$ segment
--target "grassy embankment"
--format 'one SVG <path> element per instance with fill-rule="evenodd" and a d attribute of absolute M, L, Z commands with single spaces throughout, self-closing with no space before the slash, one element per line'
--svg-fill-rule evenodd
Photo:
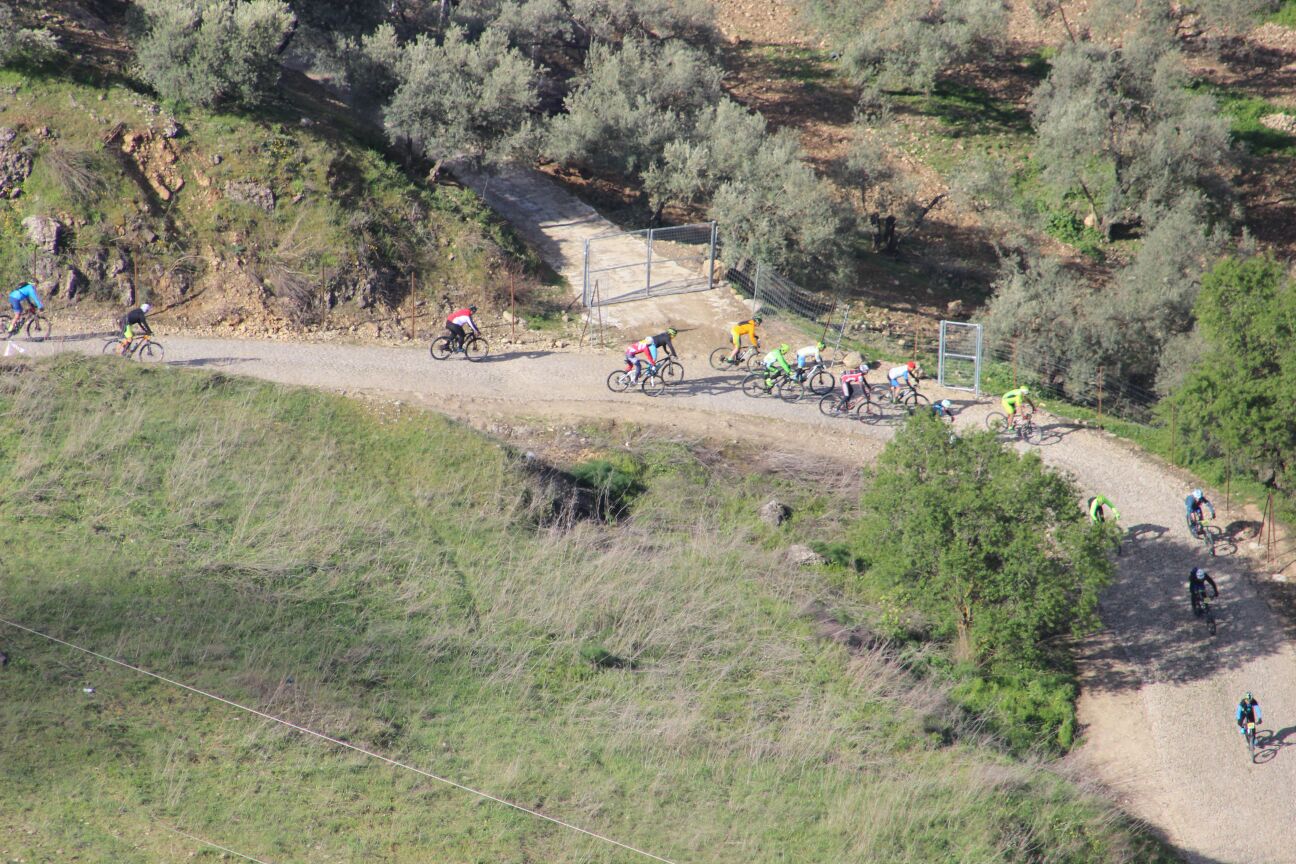
<path fill-rule="evenodd" d="M 33 249 L 19 223 L 29 215 L 55 216 L 69 226 L 61 258 L 90 275 L 92 295 L 120 302 L 111 280 L 103 278 L 104 264 L 123 257 L 128 275 L 139 274 L 142 299 L 183 304 L 174 314 L 207 323 L 237 309 L 254 315 L 257 306 L 308 326 L 324 322 L 330 311 L 330 288 L 341 309 L 357 310 L 349 287 L 367 274 L 379 273 L 375 301 L 392 303 L 406 296 L 412 275 L 421 297 L 508 301 L 508 286 L 500 271 L 509 266 L 540 276 L 543 265 L 471 191 L 449 185 L 425 186 L 408 177 L 364 135 L 323 112 L 312 118 L 307 107 L 276 103 L 257 113 L 218 113 L 189 108 L 177 113 L 181 134 L 165 142 L 159 135 L 171 119 L 169 111 L 126 81 L 81 75 L 76 80 L 51 71 L 0 70 L 0 123 L 17 131 L 16 145 L 31 153 L 34 167 L 18 198 L 0 200 L 0 280 L 29 278 Z M 263 186 L 275 196 L 268 210 L 230 195 L 230 183 Z M 130 133 L 153 134 L 138 149 L 143 161 L 122 153 L 122 135 L 105 144 L 105 136 L 120 123 Z M 174 195 L 162 195 L 148 176 L 172 184 Z M 243 286 L 223 309 L 221 294 Z"/>
<path fill-rule="evenodd" d="M 546 499 L 517 456 L 466 429 L 431 415 L 392 417 L 341 398 L 198 373 L 62 357 L 0 375 L 1 520 L 9 540 L 0 598 L 3 615 L 683 861 L 1104 862 L 1160 860 L 1156 843 L 1044 764 L 1012 760 L 957 721 L 940 681 L 873 649 L 854 651 L 820 636 L 801 610 L 813 597 L 837 604 L 848 618 L 867 614 L 831 592 L 831 573 L 788 568 L 781 553 L 788 541 L 820 539 L 855 516 L 832 492 L 743 467 L 723 468 L 679 445 L 646 443 L 635 466 L 632 510 L 614 525 L 583 521 L 564 533 L 537 526 Z M 0 813 L 0 852 L 7 860 L 168 861 L 201 850 L 155 823 L 175 826 L 270 861 L 632 861 L 633 855 L 291 733 L 228 708 L 4 628 L 2 645 L 14 659 L 0 674 L 0 729 L 7 804 Z M 792 524 L 773 530 L 755 519 L 755 506 L 774 492 L 797 508 Z"/>

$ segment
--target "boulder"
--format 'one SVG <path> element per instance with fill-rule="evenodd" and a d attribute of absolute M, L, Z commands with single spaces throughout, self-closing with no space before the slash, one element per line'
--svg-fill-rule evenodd
<path fill-rule="evenodd" d="M 778 500 L 770 500 L 761 506 L 758 511 L 759 518 L 765 523 L 774 527 L 780 526 L 792 516 L 792 509 Z"/>
<path fill-rule="evenodd" d="M 789 565 L 798 567 L 811 566 L 825 563 L 826 559 L 804 544 L 794 544 L 785 551 L 785 560 Z"/>
<path fill-rule="evenodd" d="M 74 265 L 67 269 L 59 283 L 58 291 L 65 300 L 74 300 L 78 294 L 87 286 L 87 281 L 84 275 Z"/>
<path fill-rule="evenodd" d="M 15 144 L 16 132 L 9 127 L 0 127 L 0 197 L 16 198 L 21 195 L 23 183 L 31 173 L 33 165 L 31 156 Z"/>
<path fill-rule="evenodd" d="M 232 181 L 225 184 L 224 191 L 225 197 L 234 202 L 247 204 L 258 207 L 268 212 L 273 210 L 276 202 L 274 193 L 268 186 L 252 181 Z"/>
<path fill-rule="evenodd" d="M 50 254 L 57 254 L 64 225 L 51 217 L 45 216 L 30 216 L 23 220 L 21 224 L 26 231 L 29 239 L 43 251 Z"/>
<path fill-rule="evenodd" d="M 956 317 L 964 313 L 964 305 L 962 301 L 957 299 L 947 304 L 947 308 L 946 311 L 949 316 Z"/>

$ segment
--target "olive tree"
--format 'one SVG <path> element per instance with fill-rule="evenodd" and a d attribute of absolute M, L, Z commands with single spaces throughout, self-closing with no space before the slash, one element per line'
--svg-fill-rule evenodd
<path fill-rule="evenodd" d="M 254 104 L 265 98 L 278 82 L 280 71 L 279 54 L 284 50 L 295 26 L 295 17 L 283 0 L 140 0 L 146 28 L 136 54 L 143 77 L 162 97 L 208 106 L 223 102 Z"/>
<path fill-rule="evenodd" d="M 397 71 L 398 86 L 382 115 L 389 138 L 407 142 L 417 151 L 435 162 L 433 176 L 445 160 L 460 157 L 494 162 L 506 158 L 527 129 L 530 116 L 537 102 L 536 86 L 537 70 L 533 63 L 509 45 L 505 34 L 488 29 L 476 42 L 470 42 L 460 28 L 450 28 L 442 42 L 425 35 L 405 47 Z"/>

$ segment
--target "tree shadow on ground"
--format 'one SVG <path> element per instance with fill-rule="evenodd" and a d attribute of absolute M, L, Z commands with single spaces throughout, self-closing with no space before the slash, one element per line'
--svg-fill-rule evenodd
<path fill-rule="evenodd" d="M 1217 624 L 1216 636 L 1210 635 L 1203 620 L 1192 614 L 1187 586 L 1188 575 L 1194 567 L 1203 566 L 1212 571 L 1216 565 L 1197 546 L 1162 541 L 1132 543 L 1120 564 L 1120 577 L 1105 593 L 1100 605 L 1103 630 L 1081 641 L 1076 651 L 1085 688 L 1098 691 L 1131 691 L 1156 682 L 1186 683 L 1215 676 L 1223 669 L 1237 668 L 1262 656 L 1281 652 L 1283 643 L 1272 639 L 1265 602 L 1244 583 L 1245 575 L 1212 573 L 1220 584 L 1220 597 L 1211 604 Z M 1140 525 L 1139 536 L 1165 529 Z"/>

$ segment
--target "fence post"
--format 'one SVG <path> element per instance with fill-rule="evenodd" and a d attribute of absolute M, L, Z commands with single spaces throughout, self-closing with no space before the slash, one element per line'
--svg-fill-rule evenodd
<path fill-rule="evenodd" d="M 653 252 L 653 247 L 654 229 L 648 229 L 647 234 L 646 276 L 645 291 L 645 297 L 651 296 L 651 288 L 652 282 L 651 275 Z"/>
<path fill-rule="evenodd" d="M 918 328 L 915 326 L 913 330 L 913 360 L 916 362 L 918 358 Z"/>
<path fill-rule="evenodd" d="M 412 342 L 417 340 L 416 331 L 416 316 L 417 312 L 416 305 L 416 292 L 415 275 L 411 272 L 410 277 L 410 313 L 411 317 L 410 324 L 410 339 Z"/>
<path fill-rule="evenodd" d="M 1177 405 L 1172 401 L 1171 414 L 1171 461 L 1172 465 L 1177 465 Z"/>
<path fill-rule="evenodd" d="M 1098 370 L 1097 381 L 1097 424 L 1099 428 L 1102 428 L 1103 392 L 1104 374 L 1104 367 L 1100 366 Z"/>
<path fill-rule="evenodd" d="M 596 280 L 593 297 L 595 305 L 598 311 L 599 329 L 599 346 L 601 349 L 605 347 L 603 318 L 601 308 L 601 304 L 599 301 L 599 284 Z"/>
<path fill-rule="evenodd" d="M 1226 449 L 1226 494 L 1225 511 L 1227 514 L 1230 510 L 1231 476 L 1231 451 Z"/>
<path fill-rule="evenodd" d="M 757 261 L 755 277 L 753 288 L 752 309 L 752 314 L 755 315 L 759 309 L 759 302 L 762 266 L 761 262 Z"/>
<path fill-rule="evenodd" d="M 708 290 L 714 288 L 714 281 L 715 265 L 717 250 L 717 222 L 711 221 L 710 248 L 710 255 L 708 277 Z"/>
<path fill-rule="evenodd" d="M 510 270 L 510 307 L 511 341 L 516 343 L 516 306 L 515 297 L 516 271 Z"/>
<path fill-rule="evenodd" d="M 591 299 L 589 279 L 590 271 L 589 263 L 590 253 L 590 239 L 585 239 L 583 246 L 583 272 L 582 299 L 583 303 L 587 308 L 591 305 L 590 301 Z"/>
<path fill-rule="evenodd" d="M 1013 387 L 1015 390 L 1018 386 L 1018 340 L 1014 337 L 1012 349 L 1012 375 Z"/>
<path fill-rule="evenodd" d="M 839 330 L 837 339 L 834 348 L 834 352 L 840 355 L 840 347 L 849 322 L 850 308 L 848 304 L 845 308 L 842 322 Z"/>

